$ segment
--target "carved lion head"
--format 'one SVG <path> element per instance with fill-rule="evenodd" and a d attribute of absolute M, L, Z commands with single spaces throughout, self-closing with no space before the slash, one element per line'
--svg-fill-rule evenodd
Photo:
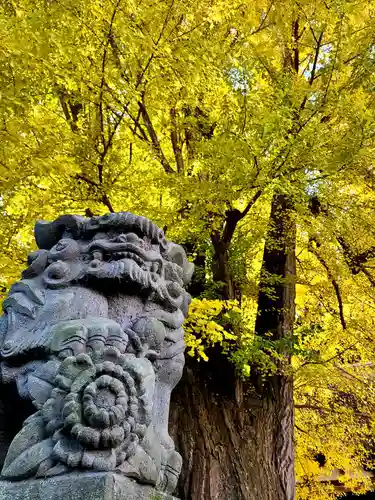
<path fill-rule="evenodd" d="M 71 215 L 65 215 L 52 222 L 37 222 L 35 229 L 36 241 L 40 249 L 29 256 L 29 267 L 22 275 L 27 279 L 42 274 L 44 285 L 48 288 L 58 288 L 74 283 L 80 283 L 101 290 L 106 294 L 118 291 L 129 294 L 135 293 L 154 299 L 173 309 L 187 310 L 188 295 L 183 288 L 189 281 L 193 272 L 193 265 L 188 260 L 182 247 L 167 241 L 162 230 L 147 218 L 134 215 L 127 211 L 90 218 Z"/>

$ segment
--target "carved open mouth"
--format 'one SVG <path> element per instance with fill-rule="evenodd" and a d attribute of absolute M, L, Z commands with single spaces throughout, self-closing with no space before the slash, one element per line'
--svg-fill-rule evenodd
<path fill-rule="evenodd" d="M 131 260 L 142 270 L 161 277 L 162 275 L 162 259 L 159 253 L 158 253 L 153 250 L 146 250 L 136 243 L 127 241 L 112 241 L 98 240 L 91 243 L 87 249 L 92 259 L 90 263 L 90 267 L 92 270 L 101 268 L 105 264 L 116 263 L 115 267 L 119 270 L 121 270 L 122 265 L 118 265 L 124 260 Z"/>
<path fill-rule="evenodd" d="M 91 267 L 100 267 L 106 263 L 116 262 L 120 264 L 122 260 L 131 260 L 137 264 L 142 270 L 151 272 L 161 276 L 162 272 L 162 261 L 147 261 L 145 260 L 135 252 L 125 251 L 127 252 L 116 252 L 109 254 L 105 254 L 98 259 L 96 255 L 90 263 Z"/>
<path fill-rule="evenodd" d="M 123 252 L 115 252 L 108 255 L 108 259 L 109 261 L 114 260 L 116 261 L 124 259 L 130 259 L 136 262 L 140 267 L 144 266 L 146 262 L 145 259 L 133 251 L 125 251 Z"/>
<path fill-rule="evenodd" d="M 115 250 L 110 251 L 96 248 L 91 254 L 92 259 L 89 264 L 89 271 L 95 274 L 109 272 L 108 277 L 112 276 L 119 278 L 126 270 L 133 269 L 126 263 L 130 261 L 139 269 L 139 272 L 149 275 L 148 279 L 144 276 L 142 279 L 140 274 L 139 279 L 146 282 L 150 279 L 154 282 L 158 281 L 162 276 L 163 270 L 162 258 L 157 254 L 144 251 L 144 250 L 131 245 L 131 249 L 129 244 L 127 249 Z M 130 277 L 135 279 L 138 274 L 132 271 Z"/>

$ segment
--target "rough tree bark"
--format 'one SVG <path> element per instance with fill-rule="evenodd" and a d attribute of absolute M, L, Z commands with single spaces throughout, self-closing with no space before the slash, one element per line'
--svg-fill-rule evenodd
<path fill-rule="evenodd" d="M 195 267 L 193 276 L 191 281 L 188 286 L 188 291 L 192 297 L 198 297 L 205 292 L 205 287 L 206 263 L 206 256 L 204 250 L 199 248 L 196 242 L 190 242 L 188 243 L 182 244 L 188 256 L 193 262 Z"/>
<path fill-rule="evenodd" d="M 208 363 L 200 362 L 188 357 L 183 377 L 172 396 L 170 420 L 170 430 L 184 463 L 177 494 L 181 500 L 293 500 L 295 496 L 295 486 L 293 468 L 293 406 L 292 381 L 288 376 L 278 375 L 268 379 L 266 383 L 260 383 L 258 374 L 254 372 L 252 379 L 242 380 L 237 374 L 232 363 L 217 349 L 210 349 Z M 256 327 L 259 336 L 271 331 L 273 339 L 280 339 L 291 333 L 294 316 L 295 271 L 294 234 L 288 202 L 285 196 L 277 195 L 273 198 L 270 226 L 264 252 L 262 278 L 260 285 L 258 312 Z M 285 279 L 274 284 L 272 297 L 266 294 L 262 285 L 271 286 L 265 281 L 270 272 Z"/>

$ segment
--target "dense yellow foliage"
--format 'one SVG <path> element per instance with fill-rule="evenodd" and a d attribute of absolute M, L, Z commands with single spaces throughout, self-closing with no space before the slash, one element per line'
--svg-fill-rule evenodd
<path fill-rule="evenodd" d="M 240 310 L 234 301 L 209 300 L 205 299 L 201 300 L 197 299 L 193 299 L 190 306 L 189 317 L 185 327 L 185 337 L 188 353 L 193 356 L 196 355 L 207 362 L 208 357 L 205 351 L 205 347 L 217 344 L 225 346 L 227 340 L 236 340 L 236 335 L 231 333 L 221 324 L 214 320 L 221 316 L 222 321 L 229 317 L 227 310 L 236 312 L 240 312 Z"/>
<path fill-rule="evenodd" d="M 228 209 L 247 212 L 237 227 L 230 245 L 230 267 L 242 292 L 241 303 L 221 301 L 213 296 L 194 300 L 186 330 L 188 352 L 205 360 L 205 347 L 220 342 L 246 376 L 252 364 L 260 366 L 266 375 L 277 370 L 279 346 L 257 336 L 254 327 L 260 264 L 272 193 L 280 190 L 293 199 L 298 236 L 297 257 L 297 313 L 295 333 L 289 345 L 295 379 L 297 466 L 300 499 L 329 499 L 334 493 L 331 486 L 318 480 L 336 468 L 346 472 L 341 480 L 351 488 L 369 488 L 369 481 L 356 473 L 364 465 L 371 466 L 374 432 L 374 376 L 375 278 L 371 251 L 375 244 L 374 218 L 375 50 L 375 1 L 338 0 L 256 0 L 247 3 L 237 0 L 136 0 L 4 0 L 0 8 L 0 285 L 3 296 L 22 269 L 27 252 L 33 247 L 32 229 L 35 219 L 51 219 L 62 213 L 102 214 L 111 210 L 127 210 L 147 216 L 166 228 L 168 237 L 182 243 L 193 243 L 210 255 L 212 233 L 222 231 Z M 325 457 L 324 466 L 315 459 L 319 454 Z M 212 278 L 207 258 L 207 281 Z"/>

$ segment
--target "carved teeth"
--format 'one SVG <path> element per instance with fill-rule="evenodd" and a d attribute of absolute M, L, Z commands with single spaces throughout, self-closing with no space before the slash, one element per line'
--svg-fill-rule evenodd
<path fill-rule="evenodd" d="M 103 255 L 101 251 L 97 250 L 93 252 L 93 260 L 103 260 Z"/>
<path fill-rule="evenodd" d="M 137 264 L 142 266 L 144 264 L 144 260 L 136 254 L 132 252 L 122 252 L 117 254 L 117 255 L 122 257 L 123 258 L 130 259 L 136 262 Z"/>

